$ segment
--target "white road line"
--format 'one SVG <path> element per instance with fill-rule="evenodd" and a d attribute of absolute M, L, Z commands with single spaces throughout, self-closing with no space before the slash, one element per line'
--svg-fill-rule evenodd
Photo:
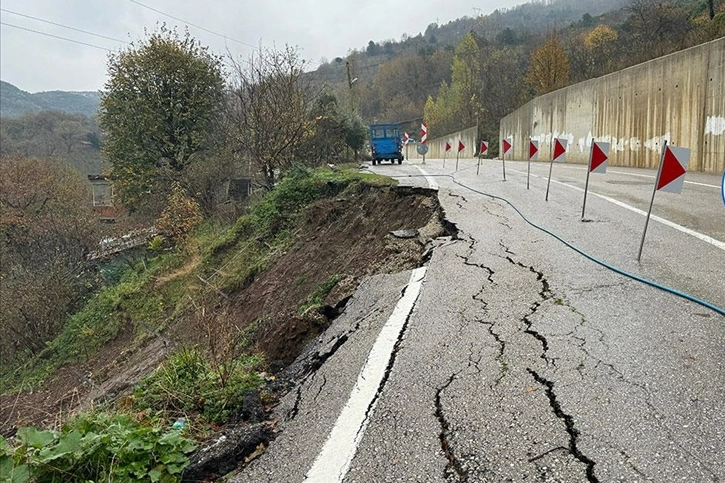
<path fill-rule="evenodd" d="M 607 172 L 610 173 L 619 174 L 638 177 L 642 177 L 651 179 L 655 179 L 656 176 L 644 174 L 627 172 L 619 171 L 608 169 Z M 720 189 L 720 186 L 697 182 L 685 180 L 684 183 L 689 184 L 706 187 Z M 562 167 L 584 171 L 586 170 L 586 166 L 577 166 L 569 164 L 562 165 Z"/>
<path fill-rule="evenodd" d="M 612 170 L 607 171 L 616 174 L 621 174 L 625 175 L 643 177 L 651 179 L 655 179 L 657 177 L 655 176 L 636 173 L 631 173 Z M 719 186 L 703 183 L 685 180 L 684 183 L 700 186 L 714 188 L 719 188 Z"/>
<path fill-rule="evenodd" d="M 655 215 L 651 215 L 651 219 L 701 240 L 725 251 L 725 242 L 719 240 L 677 224 L 673 222 Z M 646 217 L 647 212 L 610 197 L 593 192 L 590 189 L 589 194 L 598 197 L 628 210 Z M 562 185 L 583 193 L 585 189 L 552 179 L 552 182 Z M 528 173 L 512 169 L 511 171 L 525 175 Z M 547 179 L 547 177 L 531 174 L 531 176 L 543 179 Z"/>
<path fill-rule="evenodd" d="M 439 186 L 435 180 L 423 169 L 420 167 L 416 165 L 415 167 L 423 174 L 428 182 L 430 189 L 437 190 L 439 190 Z"/>
<path fill-rule="evenodd" d="M 342 482 L 348 471 L 364 433 L 370 417 L 373 413 L 378 400 L 377 396 L 378 390 L 392 356 L 393 350 L 408 317 L 418 297 L 426 271 L 426 266 L 413 270 L 405 291 L 379 335 L 371 350 L 352 391 L 321 451 L 305 477 L 304 483 L 329 483 Z"/>

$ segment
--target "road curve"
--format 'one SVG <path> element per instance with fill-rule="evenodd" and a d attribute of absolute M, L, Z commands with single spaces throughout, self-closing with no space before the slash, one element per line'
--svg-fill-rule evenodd
<path fill-rule="evenodd" d="M 418 297 L 400 333 L 360 432 L 353 458 L 338 482 L 440 481 L 453 482 L 544 481 L 550 482 L 669 481 L 715 482 L 725 479 L 725 417 L 721 408 L 725 395 L 725 316 L 697 301 L 725 308 L 725 249 L 673 227 L 672 223 L 720 242 L 725 241 L 725 214 L 720 201 L 719 178 L 690 174 L 682 195 L 658 195 L 653 214 L 669 223 L 651 221 L 640 263 L 636 257 L 644 223 L 644 215 L 607 199 L 645 211 L 652 192 L 651 172 L 621 169 L 591 180 L 586 220 L 581 220 L 583 173 L 582 166 L 554 165 L 549 201 L 544 201 L 549 165 L 535 162 L 527 191 L 527 164 L 507 162 L 507 180 L 503 182 L 500 161 L 484 161 L 479 170 L 474 160 L 462 160 L 457 171 L 437 160 L 426 160 L 426 165 L 377 166 L 374 171 L 398 177 L 401 183 L 424 186 L 435 179 L 446 215 L 460 230 L 457 240 L 440 239 L 431 257 Z M 339 419 L 375 343 L 410 282 L 411 272 L 373 277 L 362 284 L 343 316 L 320 338 L 307 356 L 323 360 L 316 372 L 306 375 L 276 410 L 282 431 L 267 451 L 230 481 L 305 481 Z"/>

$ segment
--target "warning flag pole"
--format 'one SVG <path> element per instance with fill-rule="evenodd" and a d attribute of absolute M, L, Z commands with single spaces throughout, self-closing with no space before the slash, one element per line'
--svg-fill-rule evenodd
<path fill-rule="evenodd" d="M 590 154 L 587 172 L 585 185 L 585 189 L 582 209 L 581 220 L 584 221 L 585 215 L 585 211 L 588 189 L 590 175 L 592 163 L 595 141 L 592 141 L 592 145 L 590 150 Z"/>
<path fill-rule="evenodd" d="M 506 181 L 506 177 L 505 160 L 506 152 L 504 152 L 503 155 L 502 159 L 503 175 L 503 180 Z"/>
<path fill-rule="evenodd" d="M 527 170 L 527 191 L 530 187 L 530 175 L 531 157 L 530 153 L 531 149 L 531 138 L 529 141 L 529 152 Z"/>
<path fill-rule="evenodd" d="M 665 140 L 663 146 L 660 159 L 660 163 L 650 203 L 643 232 L 637 258 L 637 261 L 640 262 L 644 243 L 649 221 L 651 216 L 652 209 L 655 196 L 661 175 L 663 166 L 664 157 L 667 147 L 667 140 Z"/>
<path fill-rule="evenodd" d="M 546 192 L 545 201 L 548 201 L 548 197 L 553 168 L 554 158 L 554 151 L 556 148 L 556 141 L 554 138 L 554 146 L 552 149 L 552 159 L 550 163 L 550 167 L 549 172 L 547 183 L 547 188 Z"/>

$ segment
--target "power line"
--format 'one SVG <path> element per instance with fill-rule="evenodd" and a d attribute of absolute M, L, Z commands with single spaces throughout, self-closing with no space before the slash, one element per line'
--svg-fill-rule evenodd
<path fill-rule="evenodd" d="M 181 22 L 182 22 L 199 29 L 212 34 L 255 49 L 257 49 L 257 47 L 253 45 L 227 36 L 216 32 L 201 26 L 197 25 L 154 8 L 144 4 L 136 0 L 128 0 L 131 2 L 148 9 L 160 14 Z"/>
<path fill-rule="evenodd" d="M 29 15 L 24 14 L 16 12 L 2 8 L 0 8 L 0 11 L 23 17 L 42 22 L 79 32 L 90 35 L 114 41 L 122 43 L 129 44 L 129 42 L 88 31 L 65 25 L 47 20 Z"/>
<path fill-rule="evenodd" d="M 87 43 L 51 34 L 35 30 L 10 24 L 0 21 L 0 24 L 11 27 L 31 32 L 38 34 L 79 44 L 111 52 L 111 49 L 92 44 Z"/>

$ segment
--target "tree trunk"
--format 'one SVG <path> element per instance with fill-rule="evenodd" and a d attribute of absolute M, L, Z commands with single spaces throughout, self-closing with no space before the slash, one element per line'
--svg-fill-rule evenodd
<path fill-rule="evenodd" d="M 711 20 L 713 20 L 715 16 L 714 0 L 708 0 L 709 12 L 709 16 Z"/>

